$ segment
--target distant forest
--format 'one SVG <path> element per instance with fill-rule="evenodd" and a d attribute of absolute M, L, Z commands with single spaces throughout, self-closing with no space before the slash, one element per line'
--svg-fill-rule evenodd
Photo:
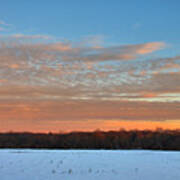
<path fill-rule="evenodd" d="M 17 133 L 13 132 L 7 133 L 0 133 L 0 148 L 28 148 L 51 149 L 139 149 L 162 150 L 180 150 L 180 130 L 164 130 L 158 129 L 155 131 L 146 130 L 140 131 L 136 130 L 128 131 L 124 130 L 103 132 L 104 131 L 84 132 L 60 133 L 59 134 L 53 133 L 44 134 L 42 133 Z"/>

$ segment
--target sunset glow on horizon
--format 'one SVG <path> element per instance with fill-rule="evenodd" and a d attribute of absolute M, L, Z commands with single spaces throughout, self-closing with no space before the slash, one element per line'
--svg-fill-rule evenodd
<path fill-rule="evenodd" d="M 88 132 L 100 130 L 103 131 L 111 131 L 128 130 L 126 131 L 133 130 L 155 130 L 159 129 L 168 130 L 180 130 L 180 125 L 179 120 L 173 121 L 167 121 L 163 122 L 159 121 L 133 121 L 105 120 L 99 120 L 93 121 L 89 120 L 85 121 L 67 121 L 59 120 L 61 121 L 56 120 L 58 121 L 53 121 L 45 123 L 39 122 L 40 123 L 29 122 L 25 123 L 17 122 L 9 122 L 9 125 L 7 121 L 3 123 L 2 124 L 0 128 L 0 132 L 23 132 L 44 133 L 58 133 L 79 132 Z M 8 124 L 8 128 L 7 130 L 7 126 Z"/>
<path fill-rule="evenodd" d="M 134 2 L 119 2 L 113 3 L 101 1 L 87 2 L 80 1 L 71 3 L 55 1 L 53 3 L 33 0 L 29 2 L 24 2 L 18 5 L 11 1 L 3 2 L 4 6 L 0 7 L 0 132 L 12 131 L 16 132 L 31 131 L 29 132 L 92 131 L 98 129 L 102 130 L 137 129 L 180 129 L 180 42 L 179 36 L 180 26 L 178 22 L 180 15 L 177 5 L 170 2 L 152 0 L 150 4 L 142 1 L 139 6 Z M 129 9 L 129 15 L 124 9 Z M 13 7 L 16 12 L 11 12 Z"/>

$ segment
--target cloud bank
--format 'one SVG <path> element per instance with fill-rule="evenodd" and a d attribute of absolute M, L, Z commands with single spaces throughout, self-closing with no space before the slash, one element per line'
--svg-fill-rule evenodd
<path fill-rule="evenodd" d="M 53 37 L 44 35 L 32 35 L 15 34 L 7 36 L 0 36 L 0 119 L 8 120 L 13 119 L 41 121 L 52 120 L 79 120 L 98 119 L 109 120 L 113 119 L 118 120 L 150 120 L 155 121 L 176 120 L 180 118 L 180 56 L 168 57 L 159 57 L 155 56 L 156 52 L 166 48 L 166 43 L 162 42 L 150 42 L 139 44 L 118 45 L 114 46 L 107 46 L 98 43 L 94 40 L 89 39 L 85 42 L 58 41 L 54 41 Z"/>

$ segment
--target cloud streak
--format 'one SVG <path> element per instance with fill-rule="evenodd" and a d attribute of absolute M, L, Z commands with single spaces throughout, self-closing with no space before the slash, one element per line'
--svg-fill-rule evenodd
<path fill-rule="evenodd" d="M 119 120 L 149 120 L 154 121 L 159 120 L 163 121 L 168 120 L 176 120 L 180 118 L 180 83 L 179 73 L 180 71 L 180 56 L 161 58 L 152 58 L 151 54 L 166 47 L 166 43 L 160 42 L 151 42 L 139 44 L 108 46 L 99 45 L 99 42 L 89 40 L 90 42 L 76 43 L 68 41 L 58 41 L 52 42 L 51 36 L 14 34 L 14 35 L 0 37 L 0 118 L 9 120 L 13 118 L 16 120 L 37 120 L 41 121 L 48 120 L 76 120 L 99 119 L 108 120 L 112 119 Z"/>
<path fill-rule="evenodd" d="M 33 40 L 35 40 L 42 39 L 47 40 L 51 38 L 50 36 L 36 35 L 31 35 L 27 36 L 22 34 L 15 34 L 5 38 L 1 37 L 4 41 L 3 40 L 3 45 L 1 42 L 1 46 L 3 46 L 5 50 L 8 45 L 9 51 L 15 49 L 18 51 L 29 51 L 29 52 L 31 56 L 35 55 L 35 53 L 39 53 L 39 57 L 42 54 L 52 54 L 57 57 L 64 61 L 85 61 L 89 62 L 110 61 L 133 60 L 140 56 L 144 55 L 149 54 L 162 49 L 166 47 L 165 43 L 161 42 L 153 42 L 141 44 L 130 45 L 112 46 L 108 47 L 96 46 L 97 45 L 91 46 L 90 47 L 88 43 L 83 45 L 79 44 L 59 42 L 51 43 L 39 43 Z M 3 49 L 3 47 L 0 48 Z"/>
<path fill-rule="evenodd" d="M 12 25 L 5 22 L 1 20 L 0 21 L 0 31 L 5 32 L 5 31 L 9 31 L 9 30 L 12 26 Z"/>

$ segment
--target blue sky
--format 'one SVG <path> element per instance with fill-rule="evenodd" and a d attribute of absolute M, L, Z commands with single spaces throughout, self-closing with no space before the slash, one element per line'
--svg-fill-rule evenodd
<path fill-rule="evenodd" d="M 102 35 L 110 43 L 120 43 L 124 44 L 135 43 L 142 43 L 152 41 L 164 41 L 171 44 L 178 44 L 179 40 L 178 35 L 180 31 L 180 24 L 178 23 L 180 15 L 179 7 L 180 3 L 178 0 L 168 1 L 170 0 L 132 1 L 121 1 L 117 0 L 111 1 L 104 0 L 94 1 L 96 0 L 88 1 L 60 1 L 56 0 L 52 1 L 43 1 L 41 0 L 37 1 L 33 0 L 29 1 L 25 1 L 21 0 L 17 1 L 12 1 L 8 0 L 1 3 L 0 10 L 0 19 L 14 26 L 13 31 L 14 33 L 35 34 L 46 34 L 68 39 L 77 40 L 82 37 L 92 35 Z"/>

